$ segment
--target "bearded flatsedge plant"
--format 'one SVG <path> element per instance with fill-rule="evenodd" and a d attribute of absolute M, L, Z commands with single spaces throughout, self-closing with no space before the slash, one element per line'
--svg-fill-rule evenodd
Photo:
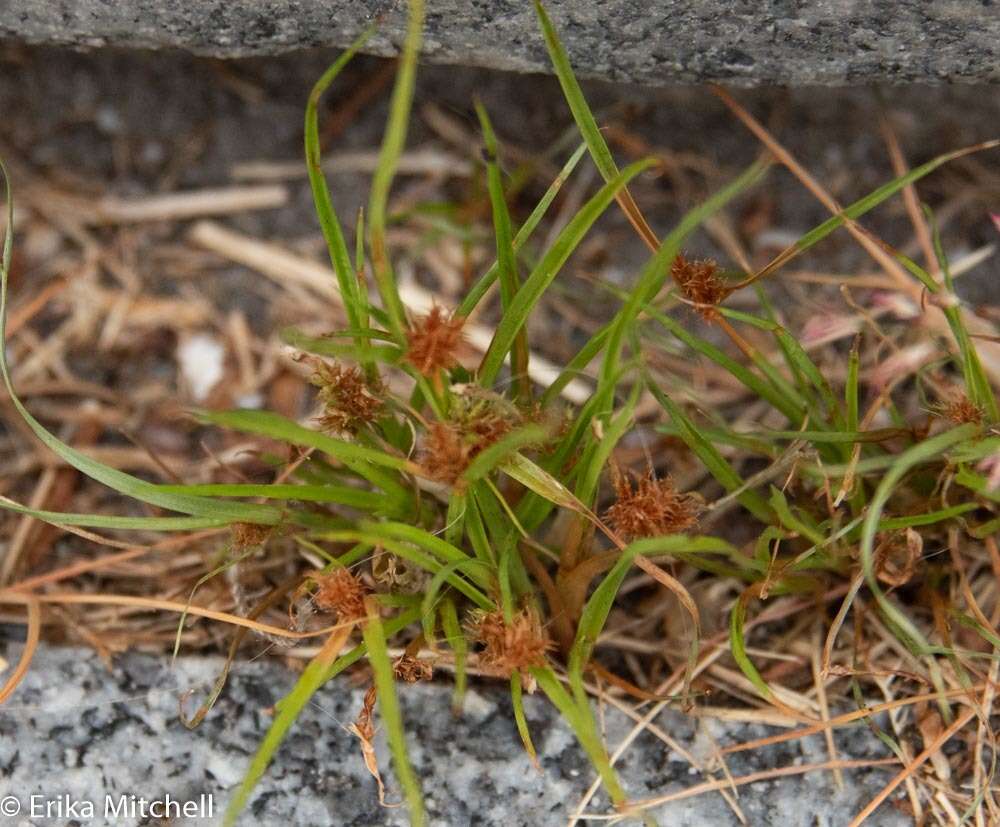
<path fill-rule="evenodd" d="M 14 407 L 37 437 L 66 463 L 121 494 L 171 513 L 163 516 L 131 517 L 40 511 L 0 497 L 0 506 L 61 526 L 168 532 L 231 526 L 228 556 L 206 578 L 267 547 L 274 534 L 292 537 L 315 564 L 259 602 L 249 621 L 278 604 L 327 618 L 323 642 L 289 694 L 276 705 L 274 719 L 227 809 L 226 824 L 235 822 L 312 695 L 346 670 L 366 661 L 371 679 L 365 706 L 352 732 L 383 799 L 372 736 L 377 713 L 413 825 L 426 824 L 419 774 L 411 764 L 398 683 L 427 679 L 437 663 L 455 673 L 455 711 L 460 711 L 470 668 L 508 684 L 517 729 L 531 758 L 536 758 L 523 694 L 540 689 L 570 724 L 619 814 L 650 810 L 659 800 L 631 801 L 591 710 L 596 687 L 635 699 L 688 707 L 704 697 L 699 675 L 710 662 L 701 649 L 705 610 L 726 615 L 728 656 L 747 682 L 732 695 L 811 725 L 819 718 L 805 695 L 778 684 L 784 673 L 761 663 L 750 640 L 769 628 L 762 606 L 815 607 L 805 631 L 824 640 L 820 674 L 844 705 L 873 691 L 869 675 L 898 674 L 936 702 L 944 726 L 956 720 L 955 704 L 974 704 L 995 672 L 1000 596 L 991 575 L 1000 562 L 995 536 L 1000 525 L 1000 439 L 996 379 L 979 353 L 935 227 L 933 272 L 893 250 L 892 257 L 932 299 L 923 312 L 943 314 L 946 324 L 919 330 L 940 348 L 941 359 L 921 377 L 940 397 L 914 415 L 898 399 L 906 387 L 867 387 L 878 364 L 858 337 L 841 372 L 801 344 L 759 287 L 785 264 L 946 163 L 994 142 L 947 154 L 895 178 L 807 233 L 763 270 L 733 278 L 717 261 L 694 258 L 684 247 L 702 224 L 759 184 L 772 163 L 765 157 L 708 196 L 662 236 L 649 225 L 630 189 L 657 161 L 645 158 L 619 169 L 543 5 L 535 3 L 544 41 L 583 142 L 521 225 L 517 225 L 500 142 L 484 105 L 476 102 L 496 256 L 456 307 L 410 310 L 398 290 L 388 236 L 389 195 L 409 123 L 424 10 L 422 0 L 410 0 L 410 22 L 367 212 L 359 220 L 353 257 L 322 170 L 318 122 L 321 97 L 371 33 L 367 32 L 319 79 L 306 104 L 305 157 L 317 213 L 348 325 L 319 339 L 291 329 L 282 335 L 309 366 L 319 411 L 304 423 L 263 411 L 195 411 L 202 423 L 272 440 L 306 452 L 270 484 L 157 484 L 103 465 L 55 437 L 18 399 L 4 355 L 0 367 Z M 618 309 L 544 388 L 533 383 L 528 321 L 597 221 L 617 204 L 652 255 L 627 289 L 606 286 Z M 645 654 L 647 686 L 622 675 L 608 635 L 628 636 L 615 612 L 646 623 L 636 589 L 661 591 L 658 600 L 677 609 L 660 654 Z M 758 402 L 760 428 L 735 429 L 727 413 L 699 403 L 699 388 L 650 356 L 668 350 L 723 372 L 743 404 Z M 706 481 L 698 491 L 687 490 L 673 467 L 653 454 L 643 467 L 621 467 L 622 443 L 652 426 L 682 447 Z M 586 155 L 603 179 L 544 250 L 533 235 Z M 470 368 L 462 353 L 466 323 L 498 282 L 502 315 L 480 363 Z M 972 813 L 996 807 L 991 791 L 992 764 L 977 754 L 975 771 L 964 765 L 953 774 Z M 4 337 L 14 209 L 5 167 L 7 198 L 0 332 Z M 567 411 L 559 395 L 596 362 L 596 383 L 587 402 Z M 866 637 L 886 634 L 901 655 L 871 665 Z M 708 581 L 725 584 L 726 605 L 708 607 L 692 595 Z M 753 285 L 760 312 L 726 306 L 730 296 Z M 0 599 L 38 611 L 37 595 L 7 588 Z M 952 567 L 925 557 L 921 550 L 946 541 Z M 224 687 L 225 672 L 192 720 L 203 719 Z M 738 515 L 739 537 L 718 521 L 727 511 Z M 645 580 L 623 597 L 622 586 L 637 569 Z M 878 733 L 900 757 L 899 731 Z M 364 272 L 370 261 L 378 302 L 371 301 Z M 231 664 L 248 629 L 242 627 L 229 650 Z M 724 334 L 710 342 L 705 325 Z"/>

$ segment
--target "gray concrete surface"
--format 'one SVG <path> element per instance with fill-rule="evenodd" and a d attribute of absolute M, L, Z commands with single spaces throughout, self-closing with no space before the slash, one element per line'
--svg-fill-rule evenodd
<path fill-rule="evenodd" d="M 45 827 L 73 823 L 66 802 L 94 802 L 95 818 L 88 818 L 78 803 L 76 824 L 136 825 L 140 818 L 104 819 L 105 797 L 119 807 L 122 795 L 200 804 L 212 798 L 215 816 L 172 820 L 177 825 L 214 825 L 271 720 L 270 708 L 292 685 L 294 674 L 272 658 L 238 663 L 223 696 L 199 729 L 187 731 L 177 719 L 178 698 L 185 689 L 210 686 L 220 666 L 220 658 L 181 658 L 172 670 L 166 658 L 135 654 L 117 657 L 110 672 L 91 650 L 44 647 L 15 695 L 0 710 L 0 809 L 15 800 L 22 810 L 18 815 L 0 813 L 0 825 Z M 405 686 L 401 693 L 412 757 L 427 799 L 430 821 L 436 827 L 532 825 L 562 825 L 593 778 L 593 771 L 569 730 L 541 698 L 527 697 L 527 715 L 540 755 L 542 773 L 533 769 L 521 746 L 505 694 L 497 684 L 478 684 L 467 700 L 465 716 L 451 716 L 449 684 Z M 365 688 L 361 683 L 340 678 L 323 688 L 289 735 L 240 823 L 260 826 L 333 824 L 348 827 L 408 824 L 404 809 L 379 807 L 374 783 L 364 768 L 356 739 L 343 729 L 357 714 Z M 817 772 L 740 787 L 740 805 L 751 827 L 834 827 L 845 824 L 891 776 L 884 768 L 848 772 L 846 789 L 838 792 L 829 773 Z M 678 754 L 646 734 L 638 739 L 619 768 L 631 795 L 644 798 L 684 789 L 705 780 Z M 699 756 L 710 752 L 713 739 L 723 745 L 773 732 L 764 727 L 694 721 L 675 712 L 664 712 L 657 723 Z M 819 736 L 730 758 L 729 768 L 734 777 L 774 767 L 825 761 L 827 749 Z M 682 800 L 654 811 L 660 824 L 671 827 L 727 827 L 740 824 L 718 793 Z M 883 757 L 887 750 L 863 726 L 843 732 L 838 741 L 843 758 Z M 902 827 L 907 820 L 889 803 L 870 822 L 881 827 Z M 400 801 L 382 737 L 376 740 L 391 802 Z M 626 730 L 624 718 L 609 710 L 606 720 L 608 739 L 614 744 Z M 12 669 L 21 648 L 0 643 L 0 654 Z M 32 795 L 38 808 L 48 803 L 56 817 L 30 817 Z M 607 813 L 607 796 L 599 796 L 587 812 Z"/>
<path fill-rule="evenodd" d="M 924 0 L 825 0 L 746 2 L 715 0 L 600 0 L 550 0 L 548 5 L 575 63 L 586 76 L 651 84 L 710 80 L 749 84 L 861 84 L 873 82 L 994 82 L 1000 79 L 1000 10 L 993 0 L 951 0 L 931 3 Z M 97 0 L 0 0 L 0 36 L 38 42 L 86 47 L 110 45 L 147 48 L 178 47 L 203 55 L 230 57 L 278 53 L 307 46 L 345 46 L 373 19 L 382 18 L 381 33 L 370 43 L 372 52 L 393 54 L 405 25 L 405 4 L 398 0 L 137 0 L 116 3 Z M 427 60 L 526 71 L 548 70 L 548 62 L 530 2 L 520 0 L 429 0 L 424 55 Z"/>

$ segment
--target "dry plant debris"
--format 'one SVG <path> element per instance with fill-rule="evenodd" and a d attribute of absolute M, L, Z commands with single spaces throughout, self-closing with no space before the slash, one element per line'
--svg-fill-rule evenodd
<path fill-rule="evenodd" d="M 414 824 L 424 818 L 418 781 L 408 769 L 394 681 L 429 680 L 432 669 L 512 679 L 512 699 L 537 686 L 561 707 L 593 759 L 599 778 L 570 818 L 577 823 L 601 783 L 621 815 L 634 815 L 691 795 L 720 795 L 739 813 L 734 787 L 793 773 L 887 769 L 884 791 L 856 816 L 859 825 L 887 801 L 923 824 L 1000 824 L 994 772 L 1000 597 L 999 309 L 968 307 L 955 293 L 953 280 L 994 254 L 990 246 L 947 260 L 948 217 L 968 178 L 1000 181 L 980 157 L 994 142 L 960 150 L 909 171 L 891 124 L 883 129 L 893 169 L 891 185 L 849 212 L 757 120 L 720 89 L 732 111 L 835 217 L 807 236 L 775 224 L 776 210 L 753 192 L 764 166 L 738 173 L 646 143 L 620 123 L 602 134 L 577 89 L 554 31 L 539 7 L 548 45 L 603 184 L 579 173 L 580 154 L 549 170 L 554 153 L 498 142 L 485 116 L 482 137 L 434 106 L 421 110 L 440 143 L 402 151 L 408 108 L 395 105 L 385 150 L 334 159 L 377 179 L 356 259 L 337 246 L 336 215 L 320 212 L 335 271 L 317 261 L 319 246 L 296 250 L 202 220 L 189 230 L 182 222 L 283 204 L 286 179 L 324 169 L 322 162 L 291 170 L 279 163 L 234 171 L 270 185 L 151 196 L 80 215 L 88 190 L 9 158 L 19 209 L 13 258 L 4 264 L 11 397 L 3 446 L 0 504 L 9 509 L 0 590 L 3 620 L 26 623 L 28 646 L 0 694 L 11 696 L 41 637 L 87 642 L 105 658 L 129 646 L 217 649 L 220 627 L 236 631 L 232 648 L 282 639 L 326 676 L 348 667 L 347 642 L 365 647 L 373 683 L 352 731 L 385 802 L 373 739 L 377 705 Z M 666 704 L 695 705 L 700 716 L 784 727 L 775 736 L 719 747 L 719 757 L 823 733 L 830 760 L 740 777 L 690 756 L 702 780 L 681 791 L 634 800 L 614 767 L 641 732 L 676 747 L 654 718 Z M 708 235 L 713 259 L 670 254 L 640 208 L 660 195 L 635 166 L 615 169 L 603 134 L 627 155 L 652 155 Z M 234 261 L 269 277 L 254 287 L 277 318 L 296 329 L 282 342 L 256 329 L 248 310 L 221 311 L 190 281 Z M 202 335 L 226 354 L 195 422 L 183 418 L 178 343 Z M 858 242 L 876 268 L 848 275 L 793 262 L 838 226 Z M 616 202 L 655 258 L 627 283 L 613 270 L 621 234 L 595 219 Z M 886 757 L 862 761 L 838 757 L 835 732 L 885 712 Z M 898 192 L 914 237 L 894 240 L 907 256 L 862 225 L 865 211 Z M 637 725 L 620 743 L 604 745 L 589 700 L 626 710 Z M 922 211 L 915 186 L 937 169 L 963 171 L 942 185 L 941 227 Z M 539 207 L 521 178 L 503 175 L 502 157 L 537 162 L 549 188 Z M 409 207 L 450 198 L 468 226 L 460 231 Z M 317 687 L 303 678 L 278 713 L 293 717 Z M 576 303 L 558 289 L 559 274 L 595 291 Z M 180 298 L 148 290 L 155 271 L 179 282 Z M 417 178 L 389 201 L 393 171 Z M 434 275 L 442 309 L 412 274 Z M 411 34 L 400 72 L 411 72 L 419 36 Z M 234 818 L 252 790 L 252 772 L 229 812 Z M 743 273 L 742 281 L 723 280 L 719 260 Z M 273 756 L 273 743 L 253 760 L 261 773 Z M 375 246 L 394 260 L 370 268 Z M 287 610 L 306 595 L 317 612 Z M 505 371 L 520 364 L 531 385 Z M 560 417 L 558 398 L 577 406 Z M 177 629 L 179 615 L 203 619 Z"/>

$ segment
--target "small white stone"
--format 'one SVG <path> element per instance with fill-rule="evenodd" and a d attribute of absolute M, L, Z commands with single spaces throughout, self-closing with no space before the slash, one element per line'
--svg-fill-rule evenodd
<path fill-rule="evenodd" d="M 208 756 L 204 768 L 215 777 L 221 785 L 228 788 L 237 785 L 242 779 L 245 773 L 245 767 L 234 765 L 231 758 L 222 754 L 214 752 Z"/>
<path fill-rule="evenodd" d="M 203 401 L 218 382 L 222 379 L 225 350 L 217 340 L 208 334 L 199 333 L 183 338 L 178 347 L 177 357 L 183 379 L 187 385 L 195 401 Z"/>

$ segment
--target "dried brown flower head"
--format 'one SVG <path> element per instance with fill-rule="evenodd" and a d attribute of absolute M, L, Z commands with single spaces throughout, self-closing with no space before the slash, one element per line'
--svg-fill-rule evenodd
<path fill-rule="evenodd" d="M 408 683 L 413 683 L 430 680 L 433 675 L 433 667 L 430 661 L 421 659 L 405 653 L 393 663 L 395 678 Z"/>
<path fill-rule="evenodd" d="M 315 370 L 309 381 L 319 388 L 319 398 L 324 407 L 317 420 L 324 431 L 335 434 L 346 433 L 353 434 L 376 419 L 383 407 L 382 392 L 384 387 L 378 380 L 370 381 L 358 366 L 347 367 L 338 363 L 330 364 L 316 358 L 312 363 Z"/>
<path fill-rule="evenodd" d="M 974 403 L 963 393 L 958 392 L 948 399 L 934 407 L 934 411 L 937 415 L 956 424 L 964 424 L 969 423 L 982 424 L 984 417 L 984 412 L 982 408 Z"/>
<path fill-rule="evenodd" d="M 415 320 L 406 333 L 408 345 L 406 360 L 425 376 L 431 377 L 439 370 L 448 369 L 457 365 L 456 352 L 463 339 L 462 328 L 466 319 L 447 314 L 443 308 L 435 304 L 427 315 Z"/>
<path fill-rule="evenodd" d="M 695 309 L 705 318 L 710 320 L 717 316 L 716 306 L 730 294 L 731 290 L 717 275 L 718 265 L 714 260 L 689 260 L 679 253 L 671 264 L 671 275 L 686 298 L 695 305 Z"/>
<path fill-rule="evenodd" d="M 697 516 L 702 507 L 700 495 L 679 492 L 671 478 L 654 479 L 651 473 L 638 481 L 634 489 L 631 481 L 615 469 L 613 482 L 617 500 L 605 513 L 604 518 L 615 531 L 629 540 L 678 533 L 694 527 L 697 523 Z"/>
<path fill-rule="evenodd" d="M 468 466 L 472 458 L 472 445 L 465 440 L 460 429 L 451 423 L 438 421 L 431 423 L 423 440 L 420 456 L 421 464 L 430 478 L 449 484 L 455 483 Z"/>
<path fill-rule="evenodd" d="M 484 612 L 478 611 L 473 614 L 470 626 L 470 634 L 484 646 L 478 658 L 485 669 L 495 670 L 500 675 L 508 676 L 514 671 L 543 666 L 546 662 L 546 653 L 554 647 L 537 612 L 528 607 L 515 612 L 509 624 L 505 620 L 503 611 Z"/>
<path fill-rule="evenodd" d="M 233 547 L 238 550 L 242 550 L 261 545 L 269 538 L 273 530 L 272 526 L 240 522 L 231 525 L 231 531 Z"/>
<path fill-rule="evenodd" d="M 319 609 L 336 613 L 339 622 L 348 622 L 362 619 L 366 616 L 365 599 L 370 590 L 359 578 L 346 568 L 338 568 L 327 574 L 315 574 L 314 578 L 317 584 L 317 588 L 313 598 L 314 602 Z"/>
<path fill-rule="evenodd" d="M 495 443 L 524 422 L 523 416 L 511 402 L 490 391 L 461 386 L 455 396 L 449 422 L 432 422 L 423 441 L 420 456 L 422 465 L 430 477 L 449 484 L 456 482 L 474 458 L 485 449 Z"/>

